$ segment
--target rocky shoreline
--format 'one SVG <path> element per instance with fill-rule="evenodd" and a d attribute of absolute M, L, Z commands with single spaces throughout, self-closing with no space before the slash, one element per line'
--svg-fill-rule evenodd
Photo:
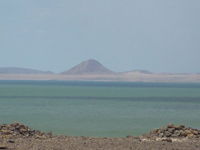
<path fill-rule="evenodd" d="M 149 132 L 151 133 L 143 135 L 142 134 L 141 139 L 158 140 L 164 140 L 168 141 L 179 140 L 192 139 L 196 139 L 200 138 L 200 130 L 191 128 L 192 127 L 185 127 L 184 125 L 180 125 L 176 126 L 170 123 L 170 124 L 167 125 L 167 127 L 162 127 L 158 129 L 158 128 L 155 129 Z"/>
<path fill-rule="evenodd" d="M 76 150 L 85 149 L 100 150 L 107 149 L 120 150 L 122 149 L 127 150 L 131 149 L 144 150 L 150 149 L 155 150 L 165 149 L 170 150 L 200 150 L 200 130 L 191 128 L 192 127 L 186 127 L 183 125 L 176 126 L 172 124 L 168 124 L 167 127 L 163 127 L 150 131 L 150 133 L 140 136 L 141 137 L 128 136 L 124 138 L 110 138 L 102 137 L 104 138 L 90 137 L 75 137 L 63 135 L 55 135 L 51 133 L 46 133 L 36 130 L 31 129 L 27 126 L 24 125 L 17 122 L 10 124 L 4 124 L 0 125 L 0 149 L 21 150 L 28 150 L 26 149 L 35 150 L 44 150 L 48 149 L 57 150 Z"/>

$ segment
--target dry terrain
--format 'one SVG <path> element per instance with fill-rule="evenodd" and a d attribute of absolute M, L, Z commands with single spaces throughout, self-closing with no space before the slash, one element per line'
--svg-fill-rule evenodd
<path fill-rule="evenodd" d="M 65 71 L 59 74 L 53 74 L 52 72 L 48 71 L 42 71 L 30 69 L 22 68 L 12 68 L 14 67 L 6 68 L 0 68 L 0 80 L 70 80 L 91 81 L 116 81 L 137 82 L 200 82 L 200 74 L 181 74 L 159 73 L 161 74 L 154 73 L 144 70 L 138 70 L 122 73 L 113 72 L 94 59 L 89 59 L 79 64 L 67 71 Z"/>
<path fill-rule="evenodd" d="M 151 73 L 153 74 L 148 74 L 137 72 L 132 72 L 128 73 L 124 73 L 111 75 L 73 75 L 53 74 L 0 74 L 0 80 L 65 80 L 90 81 L 117 81 L 136 82 L 198 82 L 199 84 L 200 80 L 200 74 L 159 74 Z"/>

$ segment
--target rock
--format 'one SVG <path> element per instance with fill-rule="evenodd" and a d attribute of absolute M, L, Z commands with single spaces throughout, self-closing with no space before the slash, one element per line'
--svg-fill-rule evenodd
<path fill-rule="evenodd" d="M 196 131 L 192 131 L 192 132 L 194 135 L 198 135 L 199 133 L 199 132 L 195 130 Z"/>
<path fill-rule="evenodd" d="M 8 130 L 1 130 L 1 134 L 4 135 L 9 135 L 10 134 Z"/>
<path fill-rule="evenodd" d="M 200 133 L 199 135 L 195 135 L 196 138 L 200 138 Z"/>
<path fill-rule="evenodd" d="M 156 127 L 153 131 L 157 133 L 157 131 L 160 129 L 157 128 Z"/>
<path fill-rule="evenodd" d="M 175 128 L 169 128 L 168 131 L 173 134 L 175 130 Z"/>
<path fill-rule="evenodd" d="M 50 133 L 44 133 L 44 136 L 48 138 L 52 138 L 53 136 L 52 132 L 48 132 Z"/>
<path fill-rule="evenodd" d="M 180 135 L 180 131 L 177 130 L 176 129 L 172 135 L 172 137 L 179 137 Z"/>
<path fill-rule="evenodd" d="M 160 133 L 159 136 L 161 138 L 165 135 L 162 133 Z"/>
<path fill-rule="evenodd" d="M 158 133 L 157 134 L 158 130 L 159 129 L 155 129 L 151 131 L 150 134 L 153 135 L 157 135 Z"/>
<path fill-rule="evenodd" d="M 163 138 L 162 141 L 171 142 L 172 142 L 172 139 L 170 138 Z"/>
<path fill-rule="evenodd" d="M 175 126 L 171 123 L 167 125 L 167 129 L 166 127 L 160 127 L 162 128 L 152 130 L 148 136 L 148 134 L 141 136 L 144 138 L 152 139 L 156 137 L 154 136 L 157 136 L 157 138 L 171 138 L 169 137 L 177 138 L 200 138 L 200 130 L 191 128 L 192 127 L 186 127 L 183 125 Z"/>
<path fill-rule="evenodd" d="M 8 142 L 11 143 L 15 143 L 15 141 L 10 139 Z"/>
<path fill-rule="evenodd" d="M 151 138 L 152 140 L 156 140 L 157 138 L 157 136 L 152 136 Z"/>
<path fill-rule="evenodd" d="M 159 129 L 157 133 L 160 134 L 163 132 L 160 130 Z"/>
<path fill-rule="evenodd" d="M 190 134 L 189 135 L 188 133 L 187 138 L 193 138 L 194 136 L 192 133 Z"/>
<path fill-rule="evenodd" d="M 186 137 L 187 136 L 187 132 L 183 131 L 181 131 L 180 134 L 180 136 Z"/>
<path fill-rule="evenodd" d="M 39 131 L 29 129 L 28 126 L 26 126 L 17 122 L 15 122 L 10 125 L 4 124 L 0 125 L 0 136 L 2 136 L 2 138 L 10 139 L 21 138 L 36 137 L 37 135 L 42 137 L 38 137 L 40 138 L 50 138 L 54 135 L 50 132 L 51 133 L 43 133 Z"/>
<path fill-rule="evenodd" d="M 11 131 L 15 131 L 15 128 L 11 126 L 9 129 Z"/>
<path fill-rule="evenodd" d="M 191 134 L 191 131 L 189 130 L 185 130 L 186 134 Z"/>
<path fill-rule="evenodd" d="M 15 128 L 19 130 L 20 129 L 20 125 L 16 125 Z"/>
<path fill-rule="evenodd" d="M 167 131 L 166 133 L 165 131 L 165 136 L 168 137 L 169 137 L 173 134 L 171 132 Z"/>
<path fill-rule="evenodd" d="M 44 136 L 36 135 L 36 138 L 41 139 L 46 139 L 46 137 Z"/>
<path fill-rule="evenodd" d="M 127 134 L 126 138 L 132 138 L 134 136 L 128 135 Z"/>
<path fill-rule="evenodd" d="M 0 145 L 0 149 L 7 149 L 7 146 L 5 145 Z"/>
<path fill-rule="evenodd" d="M 174 125 L 171 123 L 166 126 L 169 128 L 174 128 Z"/>
<path fill-rule="evenodd" d="M 20 131 L 20 133 L 28 132 L 27 131 L 27 129 L 23 128 L 22 127 L 19 131 Z"/>
<path fill-rule="evenodd" d="M 160 130 L 162 132 L 169 130 L 168 129 L 164 127 L 161 127 Z"/>
<path fill-rule="evenodd" d="M 15 123 L 11 124 L 11 126 L 16 127 L 16 125 L 20 124 L 17 122 L 13 122 Z"/>
<path fill-rule="evenodd" d="M 7 139 L 13 138 L 12 137 L 12 135 L 4 135 L 3 137 Z"/>

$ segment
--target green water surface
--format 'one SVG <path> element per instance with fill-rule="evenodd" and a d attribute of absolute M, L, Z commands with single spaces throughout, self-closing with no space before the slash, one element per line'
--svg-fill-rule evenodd
<path fill-rule="evenodd" d="M 51 131 L 56 134 L 63 134 L 77 136 L 124 137 L 128 135 L 132 135 L 137 136 L 146 133 L 155 128 L 166 126 L 167 123 L 182 124 L 200 129 L 200 85 L 196 84 L 182 84 L 150 83 L 146 85 L 145 83 L 126 83 L 82 82 L 40 81 L 0 81 L 0 123 L 10 123 L 17 121 L 25 124 L 32 128 L 47 132 Z"/>

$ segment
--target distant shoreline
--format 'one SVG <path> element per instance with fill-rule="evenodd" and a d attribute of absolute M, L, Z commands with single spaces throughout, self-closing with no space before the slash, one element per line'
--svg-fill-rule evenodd
<path fill-rule="evenodd" d="M 72 75 L 52 74 L 0 74 L 0 80 L 49 80 L 68 81 L 113 81 L 132 82 L 178 82 L 183 83 L 185 82 L 200 83 L 200 74 L 149 74 L 134 72 L 130 73 L 126 73 L 115 75 Z"/>

